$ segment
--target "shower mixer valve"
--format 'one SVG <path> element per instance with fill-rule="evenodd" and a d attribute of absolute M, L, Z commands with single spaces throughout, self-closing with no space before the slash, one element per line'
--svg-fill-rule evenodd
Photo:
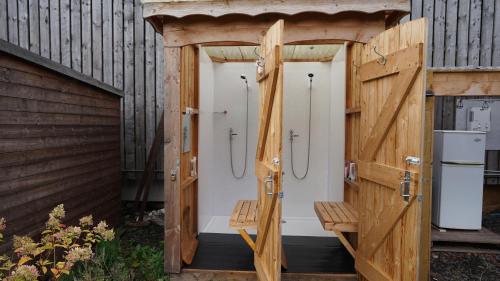
<path fill-rule="evenodd" d="M 293 138 L 299 137 L 299 134 L 295 134 L 294 130 L 290 130 L 289 134 L 290 136 L 290 141 L 292 141 L 295 139 Z"/>

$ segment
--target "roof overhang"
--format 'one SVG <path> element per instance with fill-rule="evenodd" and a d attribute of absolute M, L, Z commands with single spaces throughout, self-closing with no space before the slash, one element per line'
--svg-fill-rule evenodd
<path fill-rule="evenodd" d="M 355 12 L 374 13 L 384 11 L 410 12 L 410 2 L 407 0 L 285 0 L 190 0 L 143 0 L 142 2 L 144 7 L 143 14 L 145 18 L 156 16 L 168 16 L 176 18 L 180 18 L 192 15 L 201 15 L 217 17 L 232 14 L 240 14 L 254 16 L 270 13 L 277 13 L 287 15 L 294 15 L 307 12 L 319 12 L 327 14 L 335 14 L 343 12 Z"/>
<path fill-rule="evenodd" d="M 161 31 L 161 24 L 164 18 L 170 18 L 179 19 L 190 16 L 198 15 L 202 16 L 219 17 L 230 15 L 236 15 L 257 16 L 267 14 L 280 14 L 290 16 L 305 13 L 319 13 L 331 15 L 347 12 L 355 12 L 371 14 L 381 12 L 388 14 L 404 15 L 410 12 L 410 0 L 285 0 L 187 0 L 142 0 L 143 6 L 143 16 L 152 23 L 157 31 Z"/>

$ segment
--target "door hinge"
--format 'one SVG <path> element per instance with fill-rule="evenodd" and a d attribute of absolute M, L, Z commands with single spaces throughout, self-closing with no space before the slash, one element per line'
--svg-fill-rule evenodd
<path fill-rule="evenodd" d="M 284 192 L 282 191 L 278 193 L 278 197 L 281 199 L 285 198 L 284 197 Z"/>
<path fill-rule="evenodd" d="M 403 198 L 405 202 L 408 202 L 410 198 L 410 190 L 411 176 L 411 172 L 409 171 L 405 171 L 405 173 L 404 177 L 402 177 L 400 184 L 400 194 Z"/>
<path fill-rule="evenodd" d="M 418 197 L 417 198 L 418 202 L 422 202 L 424 200 L 424 196 L 421 194 L 416 196 Z"/>
<path fill-rule="evenodd" d="M 411 156 L 407 156 L 405 159 L 405 160 L 407 164 L 416 165 L 420 165 L 421 163 L 421 159 L 417 157 Z"/>

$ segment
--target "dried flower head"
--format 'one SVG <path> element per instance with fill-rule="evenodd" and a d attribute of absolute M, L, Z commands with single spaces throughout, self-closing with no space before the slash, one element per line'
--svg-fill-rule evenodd
<path fill-rule="evenodd" d="M 61 204 L 57 206 L 49 213 L 49 219 L 47 222 L 47 227 L 50 227 L 48 228 L 53 229 L 61 226 L 61 218 L 62 220 L 65 216 L 64 204 Z"/>
<path fill-rule="evenodd" d="M 12 271 L 10 275 L 7 279 L 9 281 L 35 281 L 39 278 L 39 273 L 36 267 L 32 265 L 23 265 L 18 267 L 13 271 Z"/>
<path fill-rule="evenodd" d="M 30 237 L 24 236 L 14 236 L 13 239 L 13 246 L 15 250 L 15 251 L 19 256 L 23 256 L 32 255 L 36 252 L 37 246 L 37 245 Z"/>
<path fill-rule="evenodd" d="M 76 226 L 70 226 L 66 228 L 65 231 L 68 236 L 72 238 L 76 238 L 80 236 L 82 231 L 80 227 Z"/>
<path fill-rule="evenodd" d="M 64 205 L 62 204 L 60 204 L 53 209 L 49 215 L 57 219 L 63 219 L 65 216 L 65 212 Z"/>
<path fill-rule="evenodd" d="M 70 249 L 65 257 L 66 261 L 65 269 L 70 270 L 73 266 L 76 263 L 80 261 L 86 261 L 91 259 L 93 255 L 92 249 L 89 247 L 75 247 L 71 249 Z"/>
<path fill-rule="evenodd" d="M 96 227 L 94 227 L 93 231 L 100 236 L 103 240 L 108 241 L 113 240 L 114 238 L 114 232 L 112 229 L 108 229 L 108 225 L 107 224 L 105 221 L 101 221 Z"/>
<path fill-rule="evenodd" d="M 93 219 L 92 215 L 87 216 L 83 217 L 80 220 L 80 226 L 84 227 L 93 225 Z"/>

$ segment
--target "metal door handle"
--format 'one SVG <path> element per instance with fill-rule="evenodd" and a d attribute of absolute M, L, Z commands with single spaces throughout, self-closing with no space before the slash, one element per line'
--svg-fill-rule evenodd
<path fill-rule="evenodd" d="M 266 193 L 268 196 L 272 196 L 273 195 L 273 191 L 274 179 L 272 174 L 268 176 L 267 176 L 264 181 L 264 189 Z M 270 189 L 267 187 L 270 186 Z"/>
<path fill-rule="evenodd" d="M 403 197 L 404 201 L 408 202 L 410 198 L 410 190 L 411 174 L 409 171 L 405 171 L 405 173 L 404 177 L 401 178 L 400 185 L 400 195 Z"/>

